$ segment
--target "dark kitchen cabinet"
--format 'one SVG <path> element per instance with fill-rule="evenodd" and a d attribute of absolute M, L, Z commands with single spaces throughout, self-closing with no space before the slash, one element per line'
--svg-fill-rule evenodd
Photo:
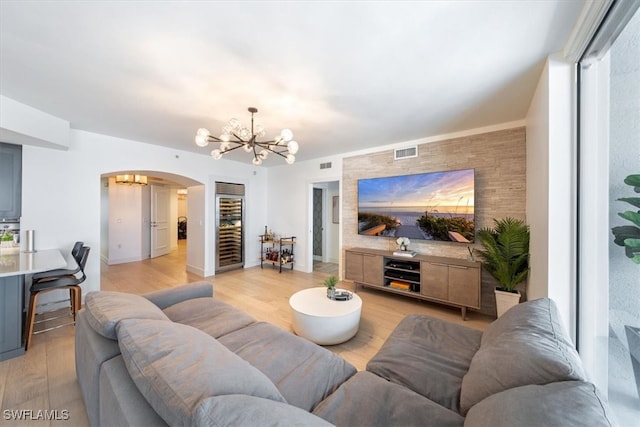
<path fill-rule="evenodd" d="M 0 221 L 7 220 L 15 220 L 20 218 L 21 214 L 21 193 L 22 171 L 22 146 L 10 144 L 0 143 Z"/>
<path fill-rule="evenodd" d="M 0 361 L 15 357 L 24 354 L 24 347 L 22 341 L 23 329 L 22 331 L 23 314 L 22 310 L 23 304 L 24 275 L 15 275 L 17 276 L 0 277 Z"/>

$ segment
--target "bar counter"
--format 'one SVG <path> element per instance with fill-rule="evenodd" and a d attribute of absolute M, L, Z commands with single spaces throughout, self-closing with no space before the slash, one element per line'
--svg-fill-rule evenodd
<path fill-rule="evenodd" d="M 23 332 L 25 291 L 24 286 L 25 275 L 60 268 L 67 267 L 67 262 L 58 249 L 41 250 L 31 253 L 20 252 L 16 249 L 1 248 L 0 253 L 0 361 L 24 354 Z"/>

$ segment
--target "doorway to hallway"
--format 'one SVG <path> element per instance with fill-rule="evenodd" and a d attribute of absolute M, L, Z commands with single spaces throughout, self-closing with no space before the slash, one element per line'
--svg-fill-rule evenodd
<path fill-rule="evenodd" d="M 326 272 L 331 275 L 339 276 L 339 263 L 340 231 L 339 208 L 339 181 L 328 181 L 312 183 L 310 188 L 311 208 L 311 246 L 312 254 L 311 258 L 312 266 L 312 271 Z"/>
<path fill-rule="evenodd" d="M 192 214 L 203 217 L 204 205 L 200 202 L 204 194 L 203 189 L 204 185 L 189 178 L 157 171 L 135 171 L 136 175 L 145 175 L 148 185 L 116 184 L 115 176 L 126 172 L 116 171 L 102 175 L 100 252 L 101 258 L 106 264 L 118 264 L 139 261 L 146 259 L 164 256 L 178 249 L 179 216 L 186 218 L 190 205 Z M 187 252 L 199 253 L 204 251 L 204 238 L 197 236 L 185 246 Z M 189 196 L 189 192 L 195 192 L 195 198 Z M 189 261 L 185 261 L 185 266 L 189 266 Z"/>

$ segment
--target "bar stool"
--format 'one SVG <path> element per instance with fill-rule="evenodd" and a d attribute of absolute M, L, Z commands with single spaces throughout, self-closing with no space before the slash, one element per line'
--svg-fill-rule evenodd
<path fill-rule="evenodd" d="M 31 341 L 33 335 L 40 333 L 49 331 L 64 326 L 75 324 L 76 316 L 81 307 L 81 300 L 82 292 L 80 284 L 86 280 L 86 276 L 84 271 L 90 250 L 90 247 L 82 246 L 78 252 L 77 257 L 78 270 L 76 274 L 66 274 L 59 276 L 50 276 L 47 278 L 41 278 L 31 285 L 30 290 L 30 298 L 27 319 L 27 327 L 25 331 L 25 351 L 29 348 Z M 36 321 L 37 299 L 40 294 L 60 289 L 68 289 L 70 293 L 70 313 L 72 317 L 72 321 L 47 328 L 34 332 L 34 327 L 36 323 L 41 323 L 57 319 L 66 316 L 55 316 Z"/>
<path fill-rule="evenodd" d="M 76 269 L 59 269 L 49 270 L 33 274 L 32 277 L 32 284 L 45 280 L 50 280 L 53 278 L 70 275 L 74 275 L 80 272 L 80 256 L 79 258 L 80 251 L 84 244 L 84 243 L 79 241 L 74 244 L 72 249 L 71 254 L 76 263 Z"/>

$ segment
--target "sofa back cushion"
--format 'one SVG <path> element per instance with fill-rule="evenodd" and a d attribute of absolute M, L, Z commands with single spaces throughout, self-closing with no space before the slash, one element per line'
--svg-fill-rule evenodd
<path fill-rule="evenodd" d="M 95 331 L 106 338 L 114 340 L 117 339 L 116 332 L 116 326 L 120 320 L 127 319 L 151 319 L 168 321 L 169 319 L 160 308 L 147 299 L 139 295 L 116 292 L 103 291 L 99 292 L 88 292 L 85 298 L 85 310 L 88 322 Z"/>
<path fill-rule="evenodd" d="M 615 424 L 606 401 L 602 398 L 593 384 L 580 381 L 555 382 L 545 385 L 531 385 L 514 388 L 490 396 L 477 404 L 470 409 L 465 420 L 465 427 L 475 427 L 546 426 L 581 427 L 587 425 L 591 427 L 611 427 Z"/>
<path fill-rule="evenodd" d="M 553 301 L 547 298 L 543 298 L 524 303 L 512 308 L 486 328 L 479 349 L 472 359 L 469 370 L 463 379 L 461 391 L 461 413 L 465 415 L 472 406 L 491 395 L 512 388 L 532 384 L 542 385 L 552 382 L 574 380 L 587 380 L 578 354 L 561 324 L 558 311 Z"/>
<path fill-rule="evenodd" d="M 171 426 L 191 425 L 194 411 L 200 401 L 212 396 L 243 394 L 281 402 L 286 402 L 275 386 L 265 375 L 229 350 L 212 337 L 190 326 L 170 322 L 154 320 L 121 320 L 117 326 L 118 343 L 127 369 L 137 387 L 157 413 Z"/>
<path fill-rule="evenodd" d="M 468 371 L 472 358 L 479 349 L 482 335 L 481 331 L 473 329 L 443 320 L 423 315 L 408 315 L 397 326 L 379 351 L 367 364 L 367 370 L 393 383 L 406 387 L 435 402 L 457 413 L 460 413 L 460 394 L 463 377 Z"/>
<path fill-rule="evenodd" d="M 196 328 L 206 333 L 214 338 L 218 338 L 222 336 L 243 328 L 256 322 L 255 319 L 244 312 L 228 304 L 213 298 L 197 298 L 184 301 L 171 306 L 162 311 L 174 322 L 188 325 Z"/>

